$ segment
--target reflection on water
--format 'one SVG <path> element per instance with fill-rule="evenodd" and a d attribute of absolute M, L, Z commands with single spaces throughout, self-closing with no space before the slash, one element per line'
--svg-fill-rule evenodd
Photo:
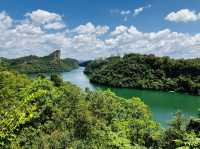
<path fill-rule="evenodd" d="M 172 92 L 153 91 L 145 90 L 130 89 L 122 88 L 110 88 L 110 89 L 118 95 L 127 99 L 128 99 L 134 96 L 139 97 L 143 100 L 145 104 L 147 104 L 152 112 L 155 119 L 163 125 L 161 126 L 166 126 L 167 122 L 171 119 L 173 115 L 177 110 L 181 110 L 184 114 L 186 116 L 195 116 L 197 113 L 198 108 L 200 108 L 200 97 L 198 96 L 193 96 Z M 94 90 L 98 88 L 105 89 L 106 89 L 110 87 L 95 85 L 90 83 L 88 77 L 83 73 L 84 67 L 80 67 L 77 69 L 69 72 L 65 72 L 61 73 L 61 75 L 65 81 L 66 80 L 72 82 L 72 83 L 77 85 L 82 88 L 89 88 L 92 90 Z"/>

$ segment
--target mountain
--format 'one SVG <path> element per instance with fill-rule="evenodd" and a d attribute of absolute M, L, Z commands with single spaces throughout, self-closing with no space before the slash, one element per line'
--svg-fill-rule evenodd
<path fill-rule="evenodd" d="M 33 55 L 12 59 L 0 58 L 0 61 L 1 65 L 5 66 L 9 69 L 24 73 L 37 73 L 54 72 L 58 72 L 69 71 L 78 67 L 79 66 L 79 62 L 77 60 L 69 58 L 61 59 L 60 57 L 61 53 L 60 50 L 57 50 L 52 53 L 46 56 L 42 57 L 35 56 Z"/>
<path fill-rule="evenodd" d="M 79 62 L 79 66 L 80 66 L 84 67 L 92 61 L 93 60 L 89 60 L 85 61 L 81 61 Z"/>
<path fill-rule="evenodd" d="M 152 55 L 129 54 L 122 57 L 110 57 L 106 59 L 95 60 L 86 65 L 85 73 L 89 76 L 91 82 L 101 84 L 107 85 L 115 87 L 122 87 L 144 89 L 162 90 L 169 91 L 173 91 L 184 92 L 196 95 L 200 95 L 200 58 L 192 59 L 180 59 L 176 60 L 168 57 L 157 57 Z"/>

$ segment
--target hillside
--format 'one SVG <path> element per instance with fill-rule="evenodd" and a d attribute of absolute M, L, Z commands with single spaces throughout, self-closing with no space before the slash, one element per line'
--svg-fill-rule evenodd
<path fill-rule="evenodd" d="M 2 58 L 0 59 L 1 63 L 1 64 L 10 69 L 13 70 L 24 73 L 37 73 L 52 72 L 56 72 L 69 71 L 78 67 L 79 64 L 77 60 L 69 58 L 63 59 L 60 58 L 60 52 L 61 51 L 57 50 L 47 56 L 41 57 L 31 55 L 29 56 L 22 57 L 15 59 L 10 59 Z"/>
<path fill-rule="evenodd" d="M 107 85 L 115 87 L 123 87 L 143 89 L 150 89 L 159 90 L 174 91 L 185 92 L 196 95 L 200 95 L 200 59 L 187 59 L 189 60 L 179 59 L 180 60 L 171 59 L 168 57 L 157 57 L 152 55 L 129 54 L 122 57 L 111 57 L 104 59 L 95 60 L 89 63 L 86 67 L 85 72 L 90 78 L 90 82 L 97 83 Z"/>
<path fill-rule="evenodd" d="M 104 149 L 145 149 L 149 148 L 160 149 L 174 149 L 179 147 L 188 148 L 200 148 L 199 132 L 200 124 L 199 118 L 189 119 L 186 125 L 181 114 L 177 113 L 175 118 L 170 124 L 169 128 L 165 129 L 161 129 L 158 124 L 154 121 L 148 108 L 139 98 L 133 98 L 126 100 L 117 96 L 109 90 L 105 91 L 83 91 L 79 88 L 69 83 L 64 81 L 56 75 L 52 75 L 49 81 L 46 77 L 39 76 L 31 80 L 24 75 L 19 74 L 15 72 L 8 71 L 0 66 L 0 127 L 0 148 L 7 149 L 25 149 L 29 148 L 38 149 L 58 149 L 62 148 L 77 149 L 95 149 L 99 148 Z"/>

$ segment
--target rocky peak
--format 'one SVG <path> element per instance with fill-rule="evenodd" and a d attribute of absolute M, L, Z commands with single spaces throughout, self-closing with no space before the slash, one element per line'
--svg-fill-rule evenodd
<path fill-rule="evenodd" d="M 61 51 L 59 50 L 55 50 L 55 51 L 48 55 L 47 57 L 51 59 L 55 62 L 60 62 Z"/>

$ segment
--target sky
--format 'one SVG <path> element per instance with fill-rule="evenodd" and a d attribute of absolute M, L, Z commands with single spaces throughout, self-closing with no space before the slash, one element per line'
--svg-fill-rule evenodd
<path fill-rule="evenodd" d="M 200 57 L 200 0 L 41 0 L 0 0 L 0 57 L 14 58 L 29 55 L 34 55 L 43 56 L 48 54 L 56 49 L 60 49 L 63 58 L 68 57 L 75 58 L 79 60 L 87 60 L 102 57 L 107 57 L 113 55 L 123 55 L 129 53 L 154 54 L 160 56 L 169 56 L 175 58 L 191 58 Z"/>

